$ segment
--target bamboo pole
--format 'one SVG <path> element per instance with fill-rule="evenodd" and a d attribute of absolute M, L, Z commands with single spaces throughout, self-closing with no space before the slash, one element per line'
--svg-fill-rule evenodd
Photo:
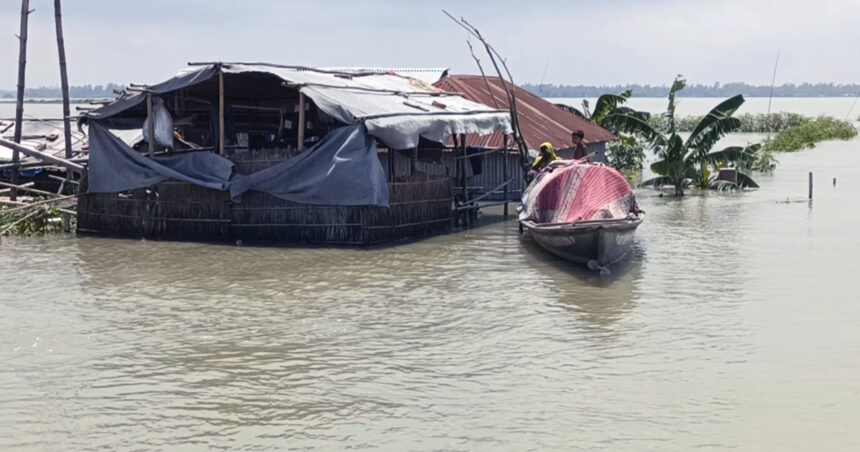
<path fill-rule="evenodd" d="M 3 138 L 0 138 L 0 146 L 6 147 L 33 157 L 71 169 L 79 171 L 83 171 L 84 167 L 81 165 L 74 162 L 39 151 Z"/>
<path fill-rule="evenodd" d="M 298 142 L 297 147 L 298 151 L 302 151 L 305 133 L 305 98 L 304 94 L 299 91 L 298 116 Z"/>
<path fill-rule="evenodd" d="M 148 129 L 148 133 L 146 138 L 147 142 L 147 146 L 148 152 L 149 157 L 153 157 L 155 149 L 155 140 L 154 119 L 152 98 L 152 94 L 149 92 L 147 92 L 146 97 L 147 121 Z"/>
<path fill-rule="evenodd" d="M 505 180 L 509 180 L 508 171 L 507 159 L 508 161 L 507 152 L 508 137 L 505 133 L 503 136 L 503 149 L 502 154 L 503 176 Z M 509 192 L 508 184 L 505 184 L 504 189 L 504 201 L 503 218 L 507 219 L 509 212 L 508 208 Z"/>
<path fill-rule="evenodd" d="M 50 199 L 26 204 L 12 209 L 5 210 L 1 213 L 6 214 L 10 214 L 25 210 L 32 207 L 37 206 L 53 203 L 77 197 L 79 195 L 69 195 L 67 196 L 63 196 L 58 198 L 54 198 Z"/>
<path fill-rule="evenodd" d="M 225 130 L 225 118 L 224 113 L 225 109 L 224 88 L 224 76 L 219 65 L 219 138 L 218 142 L 219 150 L 219 155 L 225 156 L 225 139 L 226 135 Z"/>
<path fill-rule="evenodd" d="M 25 187 L 26 184 L 20 185 L 13 184 L 0 181 L 0 187 L 6 187 L 12 189 L 16 189 L 23 192 L 29 192 L 50 197 L 55 198 L 60 196 L 58 194 L 32 188 Z"/>
<path fill-rule="evenodd" d="M 29 0 L 22 0 L 19 38 L 19 56 L 16 109 L 14 136 L 14 143 L 21 143 L 25 86 L 26 60 L 26 51 L 28 24 L 28 16 L 33 11 L 29 9 Z M 19 176 L 19 151 L 13 148 L 13 154 L 12 158 L 14 166 L 12 170 L 11 178 L 11 182 L 17 185 Z M 17 191 L 13 189 L 10 195 L 10 200 L 17 200 Z"/>
<path fill-rule="evenodd" d="M 387 152 L 388 155 L 387 158 L 388 163 L 389 183 L 393 183 L 395 179 L 396 174 L 395 174 L 393 150 L 388 147 Z"/>
<path fill-rule="evenodd" d="M 461 169 L 464 162 L 462 159 L 457 159 L 459 151 L 459 147 L 458 138 L 456 134 L 452 134 L 451 138 L 453 143 L 453 151 L 455 159 L 455 182 L 456 180 L 455 186 L 461 184 Z M 455 215 L 455 227 L 460 220 L 459 205 L 455 200 L 455 211 L 458 211 Z"/>
<path fill-rule="evenodd" d="M 463 199 L 464 205 L 469 205 L 469 196 L 466 171 L 466 165 L 472 163 L 464 158 L 463 162 L 462 181 L 463 195 Z M 460 145 L 462 154 L 465 158 L 467 155 L 466 137 L 465 134 L 460 134 Z M 471 215 L 469 211 L 467 211 L 465 217 L 465 224 L 467 228 L 471 226 Z"/>
<path fill-rule="evenodd" d="M 56 35 L 58 51 L 60 70 L 61 86 L 63 101 L 64 132 L 65 146 L 65 158 L 68 159 L 72 157 L 70 114 L 69 89 L 67 73 L 67 68 L 62 23 L 61 0 L 54 0 Z"/>
<path fill-rule="evenodd" d="M 69 160 L 72 156 L 69 91 L 65 50 L 62 23 L 62 19 L 61 0 L 54 0 L 54 4 L 56 35 L 60 69 L 61 87 L 63 102 L 63 125 L 65 152 L 65 158 Z M 69 214 L 63 214 L 62 219 L 62 227 L 65 232 L 70 232 L 71 227 L 71 223 Z M 71 181 L 73 178 L 71 172 L 67 170 L 66 172 L 67 180 Z M 62 192 L 64 184 L 59 187 Z"/>
<path fill-rule="evenodd" d="M 0 189 L 0 196 L 8 196 L 11 191 L 11 189 L 6 188 L 8 189 Z M 22 184 L 20 184 L 19 187 L 25 187 L 23 188 L 29 187 L 34 185 L 33 181 Z"/>

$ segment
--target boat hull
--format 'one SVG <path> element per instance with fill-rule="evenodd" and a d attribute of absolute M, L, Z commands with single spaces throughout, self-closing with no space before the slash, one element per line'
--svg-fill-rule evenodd
<path fill-rule="evenodd" d="M 566 260 L 588 266 L 593 269 L 603 269 L 623 258 L 632 246 L 635 231 L 644 219 L 644 214 L 639 214 L 636 218 L 632 219 L 581 222 L 577 223 L 560 223 L 538 224 L 529 220 L 521 221 L 523 227 L 538 245 L 550 252 Z"/>

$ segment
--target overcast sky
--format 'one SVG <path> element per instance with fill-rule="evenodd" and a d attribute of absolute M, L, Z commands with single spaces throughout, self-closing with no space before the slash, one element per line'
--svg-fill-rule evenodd
<path fill-rule="evenodd" d="M 70 84 L 156 82 L 168 77 L 189 61 L 258 61 L 322 66 L 402 67 L 451 67 L 453 73 L 477 72 L 465 42 L 466 33 L 441 13 L 443 7 L 475 24 L 507 59 L 517 82 L 579 84 L 669 83 L 675 74 L 682 73 L 693 83 L 742 81 L 769 85 L 777 49 L 781 52 L 777 83 L 794 82 L 860 83 L 860 0 L 783 1 L 765 0 L 679 1 L 674 0 L 544 1 L 533 0 L 457 1 L 336 0 L 302 1 L 278 0 L 64 0 L 64 25 Z M 58 85 L 58 74 L 52 0 L 32 0 L 27 79 L 28 86 Z M 19 0 L 0 0 L 0 30 L 8 31 L 0 38 L 0 56 L 6 63 L 0 74 L 0 88 L 11 89 L 15 87 L 18 52 Z"/>

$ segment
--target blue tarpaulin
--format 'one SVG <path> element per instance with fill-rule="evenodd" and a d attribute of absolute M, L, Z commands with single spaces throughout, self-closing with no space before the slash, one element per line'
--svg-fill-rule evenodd
<path fill-rule="evenodd" d="M 167 179 L 176 179 L 218 190 L 228 190 L 233 198 L 238 198 L 243 193 L 250 190 L 262 191 L 282 199 L 305 204 L 338 205 L 368 205 L 389 206 L 386 177 L 378 158 L 375 140 L 367 134 L 366 128 L 361 124 L 341 127 L 332 131 L 317 144 L 293 158 L 252 174 L 238 174 L 232 161 L 211 152 L 198 152 L 174 156 L 150 158 L 134 150 L 97 121 L 90 120 L 90 156 L 88 170 L 88 193 L 114 193 L 149 186 Z"/>

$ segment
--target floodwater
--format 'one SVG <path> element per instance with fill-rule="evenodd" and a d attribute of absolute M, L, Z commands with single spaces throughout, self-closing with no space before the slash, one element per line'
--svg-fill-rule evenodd
<path fill-rule="evenodd" d="M 380 249 L 269 248 L 61 236 L 1 239 L 0 249 L 0 448 L 29 450 L 140 449 L 629 450 L 857 450 L 860 445 L 860 311 L 856 284 L 859 265 L 860 140 L 821 143 L 815 150 L 781 156 L 776 173 L 756 177 L 762 189 L 745 193 L 661 197 L 653 190 L 636 191 L 647 215 L 630 256 L 606 278 L 560 261 L 519 238 L 515 222 L 487 214 L 478 229 Z M 807 202 L 807 171 L 815 171 L 815 201 Z"/>
<path fill-rule="evenodd" d="M 827 115 L 842 120 L 860 121 L 860 104 L 855 97 L 775 97 L 771 99 L 764 97 L 746 97 L 744 104 L 738 109 L 738 114 L 749 113 L 784 112 L 797 113 L 809 116 Z M 677 97 L 676 102 L 676 116 L 683 116 L 704 115 L 725 98 L 687 97 Z M 632 97 L 627 104 L 632 108 L 657 114 L 665 112 L 668 102 L 667 98 Z M 581 106 L 583 98 L 551 98 L 550 101 L 567 104 L 577 108 Z M 587 98 L 591 106 L 595 105 L 597 98 Z"/>

